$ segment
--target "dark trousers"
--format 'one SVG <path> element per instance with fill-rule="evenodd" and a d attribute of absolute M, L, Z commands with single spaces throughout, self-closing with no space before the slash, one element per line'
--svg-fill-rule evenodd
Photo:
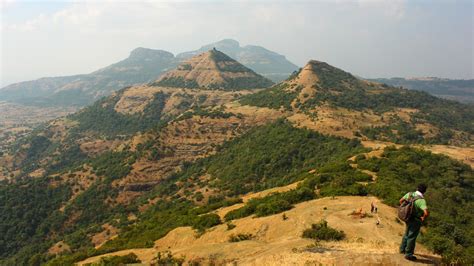
<path fill-rule="evenodd" d="M 403 253 L 407 256 L 413 256 L 415 248 L 416 243 L 416 239 L 420 231 L 421 225 L 422 224 L 420 220 L 415 218 L 416 219 L 411 219 L 410 221 L 406 222 L 406 230 L 404 235 L 403 236 L 400 248 L 400 252 Z"/>

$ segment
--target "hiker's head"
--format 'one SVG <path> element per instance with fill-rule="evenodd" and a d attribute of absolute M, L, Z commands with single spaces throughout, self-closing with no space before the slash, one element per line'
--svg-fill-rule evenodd
<path fill-rule="evenodd" d="M 428 187 L 424 184 L 420 184 L 417 186 L 417 190 L 423 194 L 426 192 L 427 188 Z"/>

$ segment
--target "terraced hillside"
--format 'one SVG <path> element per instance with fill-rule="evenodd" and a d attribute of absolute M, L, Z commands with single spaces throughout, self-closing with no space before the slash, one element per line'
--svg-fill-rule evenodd
<path fill-rule="evenodd" d="M 261 76 L 250 69 L 244 66 L 230 57 L 214 48 L 211 50 L 193 57 L 178 66 L 178 68 L 163 75 L 152 85 L 187 88 L 199 88 L 232 90 L 247 89 L 263 88 L 271 86 L 273 82 Z"/>

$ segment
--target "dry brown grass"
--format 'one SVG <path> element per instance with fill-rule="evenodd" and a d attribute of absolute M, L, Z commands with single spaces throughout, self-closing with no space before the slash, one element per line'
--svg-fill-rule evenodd
<path fill-rule="evenodd" d="M 188 262 L 193 261 L 222 264 L 232 262 L 241 265 L 302 265 L 312 264 L 352 265 L 358 263 L 377 265 L 388 263 L 390 265 L 409 265 L 398 252 L 398 246 L 404 227 L 395 221 L 396 210 L 380 202 L 377 198 L 349 196 L 350 197 L 323 198 L 301 203 L 285 213 L 288 219 L 284 220 L 281 214 L 257 218 L 248 217 L 232 221 L 236 227 L 229 231 L 225 224 L 217 226 L 198 236 L 191 227 L 181 227 L 171 231 L 165 237 L 156 241 L 155 248 L 126 250 L 105 255 L 127 254 L 133 252 L 145 263 L 149 263 L 154 255 L 160 251 L 170 251 L 177 257 L 184 256 Z M 345 232 L 347 236 L 345 240 L 338 242 L 322 242 L 315 246 L 311 240 L 301 238 L 302 231 L 322 219 L 327 220 L 330 226 Z M 348 214 L 355 210 L 369 211 L 372 201 L 378 206 L 378 216 L 368 216 L 363 219 L 354 219 Z M 251 234 L 255 237 L 251 240 L 232 243 L 228 241 L 230 234 Z M 428 256 L 433 262 L 439 262 L 439 257 L 435 256 L 426 250 L 422 245 L 417 245 L 417 255 Z M 87 259 L 78 264 L 81 265 L 99 260 L 100 256 Z M 256 196 L 248 194 L 248 198 Z M 266 191 L 258 194 L 271 193 Z"/>
<path fill-rule="evenodd" d="M 201 87 L 208 87 L 212 84 L 218 84 L 222 85 L 227 84 L 229 79 L 232 79 L 246 77 L 257 77 L 257 74 L 249 71 L 247 72 L 241 72 L 223 71 L 218 68 L 221 67 L 236 65 L 240 63 L 227 61 L 217 63 L 212 59 L 211 50 L 193 57 L 182 64 L 185 65 L 190 65 L 191 69 L 180 66 L 176 69 L 168 72 L 161 76 L 158 81 L 170 78 L 182 78 L 188 80 L 194 80 Z"/>

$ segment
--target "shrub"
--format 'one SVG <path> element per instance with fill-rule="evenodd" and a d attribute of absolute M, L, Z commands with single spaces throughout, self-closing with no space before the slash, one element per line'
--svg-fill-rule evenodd
<path fill-rule="evenodd" d="M 134 253 L 130 253 L 130 254 L 123 256 L 109 256 L 101 258 L 99 262 L 91 264 L 89 265 L 92 266 L 108 266 L 125 265 L 131 263 L 142 263 Z"/>
<path fill-rule="evenodd" d="M 309 238 L 319 240 L 323 240 L 327 241 L 334 240 L 338 241 L 343 239 L 345 238 L 345 234 L 343 231 L 339 231 L 335 229 L 328 226 L 327 221 L 323 220 L 322 220 L 317 224 L 312 224 L 312 225 L 311 229 L 306 229 L 303 233 L 302 237 L 307 238 Z"/>
<path fill-rule="evenodd" d="M 219 215 L 212 213 L 213 214 L 208 214 L 202 215 L 197 217 L 193 224 L 193 228 L 199 231 L 199 232 L 203 232 L 207 229 L 217 225 L 221 224 L 221 221 Z"/>
<path fill-rule="evenodd" d="M 276 199 L 278 200 L 270 201 L 271 202 L 261 204 L 256 207 L 255 213 L 257 217 L 267 216 L 270 215 L 282 212 L 288 210 L 292 208 L 292 206 L 288 201 L 281 199 Z"/>
<path fill-rule="evenodd" d="M 245 206 L 235 210 L 233 210 L 227 213 L 224 218 L 225 218 L 226 221 L 228 221 L 245 217 L 252 215 L 255 211 L 256 206 L 254 205 L 245 205 Z"/>
<path fill-rule="evenodd" d="M 255 237 L 251 234 L 239 234 L 235 235 L 231 235 L 229 238 L 229 242 L 238 242 L 242 241 L 249 240 L 253 239 Z"/>
<path fill-rule="evenodd" d="M 236 226 L 237 225 L 230 223 L 232 222 L 227 222 L 227 230 L 231 230 L 235 228 Z"/>
<path fill-rule="evenodd" d="M 167 251 L 167 252 L 160 253 L 162 252 L 158 252 L 156 257 L 155 257 L 154 261 L 156 264 L 154 265 L 163 266 L 179 266 L 183 265 L 184 261 L 184 258 L 177 258 L 173 256 L 171 252 Z"/>

